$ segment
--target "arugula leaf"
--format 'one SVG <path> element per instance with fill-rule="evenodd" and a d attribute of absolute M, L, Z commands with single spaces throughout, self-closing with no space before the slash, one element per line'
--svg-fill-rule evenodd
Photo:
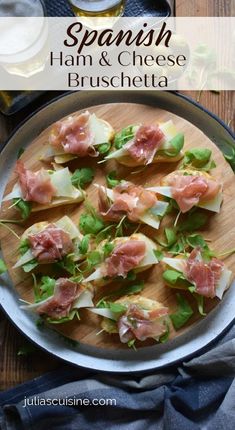
<path fill-rule="evenodd" d="M 79 245 L 79 250 L 80 254 L 84 255 L 87 254 L 89 248 L 90 234 L 86 234 L 83 238 Z"/>
<path fill-rule="evenodd" d="M 32 207 L 31 203 L 27 201 L 27 202 L 22 199 L 14 198 L 13 201 L 14 206 L 18 208 L 21 213 L 22 219 L 25 220 L 28 218 L 31 212 Z"/>
<path fill-rule="evenodd" d="M 135 346 L 136 339 L 132 339 L 128 341 L 127 344 L 129 348 L 132 348 L 136 351 L 137 350 Z"/>
<path fill-rule="evenodd" d="M 112 171 L 106 176 L 106 180 L 108 187 L 113 188 L 117 186 L 121 181 L 117 179 L 117 173 L 116 171 Z"/>
<path fill-rule="evenodd" d="M 153 250 L 154 254 L 158 260 L 159 261 L 161 261 L 164 257 L 164 255 L 162 251 L 158 250 Z"/>
<path fill-rule="evenodd" d="M 175 136 L 169 141 L 169 145 L 171 145 L 171 148 L 169 149 L 161 150 L 161 153 L 165 153 L 163 154 L 169 157 L 174 157 L 178 155 L 182 149 L 184 145 L 184 135 L 183 133 L 179 133 Z M 159 152 L 160 154 L 160 151 Z"/>
<path fill-rule="evenodd" d="M 169 247 L 173 245 L 177 240 L 177 238 L 175 230 L 172 228 L 165 228 L 165 230 L 164 230 L 167 241 L 167 244 Z"/>
<path fill-rule="evenodd" d="M 71 178 L 71 181 L 74 186 L 77 187 L 83 188 L 88 184 L 92 182 L 95 175 L 94 169 L 87 167 L 88 168 L 84 167 L 85 168 L 76 169 Z"/>
<path fill-rule="evenodd" d="M 181 167 L 180 166 L 181 169 L 187 166 L 195 168 L 198 170 L 209 171 L 216 166 L 215 162 L 211 159 L 212 152 L 210 149 L 204 148 L 194 148 L 190 150 L 185 152 L 185 154 Z"/>
<path fill-rule="evenodd" d="M 208 249 L 208 246 L 204 239 L 201 235 L 197 234 L 193 234 L 188 236 L 187 235 L 186 240 L 187 244 L 192 248 L 200 247 L 200 248 L 204 249 Z"/>
<path fill-rule="evenodd" d="M 0 275 L 6 272 L 7 271 L 7 267 L 5 263 L 1 258 L 0 261 Z"/>
<path fill-rule="evenodd" d="M 162 276 L 166 283 L 171 286 L 176 286 L 176 288 L 178 283 L 179 285 L 180 286 L 185 287 L 187 288 L 192 285 L 184 276 L 182 273 L 173 269 L 168 269 L 164 271 Z"/>
<path fill-rule="evenodd" d="M 72 275 L 75 275 L 76 271 L 76 265 L 71 256 L 65 256 L 62 260 L 55 263 L 55 267 L 56 266 L 60 268 L 61 268 L 66 271 Z"/>
<path fill-rule="evenodd" d="M 70 321 L 72 321 L 76 316 L 78 319 L 78 320 L 80 319 L 78 310 L 76 309 L 75 309 L 71 311 L 67 317 L 63 317 L 59 319 L 55 319 L 47 317 L 46 319 L 49 323 L 54 324 L 59 324 L 64 323 Z"/>
<path fill-rule="evenodd" d="M 160 335 L 159 341 L 160 343 L 164 343 L 169 339 L 170 331 L 170 327 L 168 322 L 164 323 L 166 324 L 166 331 L 161 337 Z"/>
<path fill-rule="evenodd" d="M 109 142 L 105 143 L 104 143 L 98 146 L 97 146 L 99 154 L 102 155 L 107 154 L 109 151 L 111 147 L 111 143 Z"/>
<path fill-rule="evenodd" d="M 182 222 L 178 224 L 178 229 L 180 232 L 187 231 L 191 232 L 201 228 L 202 227 L 207 223 L 208 219 L 208 215 L 204 213 L 198 211 L 194 211 L 194 212 L 188 214 L 187 218 L 182 221 Z"/>
<path fill-rule="evenodd" d="M 206 316 L 206 313 L 204 311 L 204 297 L 202 295 L 196 294 L 194 296 L 197 302 L 198 310 L 198 311 L 202 316 Z"/>
<path fill-rule="evenodd" d="M 85 213 L 81 214 L 79 222 L 79 227 L 81 232 L 86 235 L 87 234 L 93 234 L 95 235 L 101 231 L 105 226 L 104 222 L 101 217 L 100 217 L 94 212 L 92 213 Z"/>
<path fill-rule="evenodd" d="M 132 270 L 130 270 L 127 274 L 126 279 L 132 281 L 136 279 L 136 273 Z M 122 276 L 121 279 L 123 279 Z"/>
<path fill-rule="evenodd" d="M 112 297 L 115 296 L 130 295 L 140 293 L 144 288 L 144 281 L 139 281 L 139 282 L 132 285 L 127 286 L 120 289 L 111 294 Z"/>
<path fill-rule="evenodd" d="M 111 224 L 109 225 L 100 231 L 96 236 L 96 242 L 97 244 L 101 242 L 101 241 L 105 239 L 109 236 L 111 232 L 116 226 L 115 224 Z"/>
<path fill-rule="evenodd" d="M 93 266 L 95 266 L 101 263 L 102 261 L 102 254 L 101 256 L 100 252 L 96 251 L 93 251 L 89 253 L 87 257 L 87 261 L 88 265 L 92 267 Z"/>
<path fill-rule="evenodd" d="M 130 140 L 134 138 L 136 130 L 136 126 L 131 125 L 121 130 L 120 132 L 116 133 L 114 140 L 114 145 L 116 149 L 119 149 L 124 145 Z"/>
<path fill-rule="evenodd" d="M 219 143 L 219 147 L 220 149 L 223 153 L 224 157 L 228 162 L 234 171 L 235 171 L 235 147 L 233 143 L 228 140 L 222 139 L 221 139 Z"/>
<path fill-rule="evenodd" d="M 96 305 L 96 307 L 101 308 L 107 308 L 111 310 L 112 312 L 117 313 L 121 313 L 125 312 L 127 308 L 126 306 L 119 303 L 118 303 L 107 301 L 104 298 L 100 300 L 99 301 Z"/>
<path fill-rule="evenodd" d="M 110 242 L 109 243 L 105 243 L 105 244 L 102 249 L 104 257 L 105 258 L 107 258 L 112 252 L 114 248 L 114 244 Z"/>
<path fill-rule="evenodd" d="M 50 297 L 54 294 L 54 290 L 56 282 L 55 279 L 51 278 L 48 276 L 43 276 L 41 279 L 41 283 L 39 287 L 41 295 L 40 296 L 40 301 L 46 299 Z"/>
<path fill-rule="evenodd" d="M 182 326 L 186 324 L 193 314 L 193 311 L 191 307 L 187 301 L 181 294 L 177 293 L 176 295 L 178 304 L 178 308 L 176 312 L 175 313 L 170 315 L 170 318 L 175 329 L 177 330 L 181 328 Z"/>
<path fill-rule="evenodd" d="M 32 260 L 24 264 L 22 267 L 24 271 L 25 272 L 27 273 L 31 271 L 38 266 L 38 263 L 36 259 L 32 259 Z"/>
<path fill-rule="evenodd" d="M 125 312 L 127 308 L 126 307 L 126 306 L 119 303 L 116 303 L 110 302 L 109 305 L 110 310 L 115 313 L 121 313 Z"/>
<path fill-rule="evenodd" d="M 24 255 L 30 248 L 30 247 L 28 239 L 24 239 L 22 240 L 21 240 L 19 248 L 18 248 L 20 255 Z"/>

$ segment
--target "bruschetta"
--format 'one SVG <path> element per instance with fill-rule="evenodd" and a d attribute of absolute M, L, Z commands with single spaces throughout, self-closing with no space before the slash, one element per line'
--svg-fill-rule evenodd
<path fill-rule="evenodd" d="M 210 298 L 219 297 L 217 298 L 222 299 L 224 293 L 230 286 L 232 278 L 232 272 L 226 268 L 225 264 L 222 261 L 215 257 L 204 257 L 203 250 L 198 247 L 193 249 L 189 255 L 180 255 L 174 258 L 163 257 L 162 261 L 165 265 L 165 269 L 163 273 L 163 278 L 167 286 L 172 288 L 188 290 L 192 293 L 196 293 L 202 296 Z"/>
<path fill-rule="evenodd" d="M 158 200 L 155 193 L 147 190 L 143 186 L 138 186 L 130 182 L 122 181 L 121 183 L 112 189 L 97 185 L 99 192 L 99 213 L 105 221 L 118 222 L 125 216 L 127 217 L 129 221 L 136 223 L 141 223 L 146 224 L 156 229 L 159 228 L 161 219 L 166 212 L 169 203 Z"/>
<path fill-rule="evenodd" d="M 108 154 L 105 158 L 106 160 L 113 159 L 124 165 L 132 167 L 139 166 L 143 166 L 159 162 L 175 162 L 179 160 L 183 157 L 182 149 L 184 145 L 184 134 L 177 131 L 172 121 L 171 120 L 162 124 L 140 125 L 128 126 L 115 135 L 113 151 Z"/>
<path fill-rule="evenodd" d="M 88 156 L 95 157 L 99 155 L 99 149 L 102 144 L 106 144 L 111 142 L 114 135 L 114 131 L 111 125 L 106 121 L 97 117 L 94 113 L 92 114 L 88 111 L 86 111 L 81 114 L 77 114 L 70 116 L 65 119 L 58 121 L 52 126 L 49 137 L 49 146 L 43 158 L 44 159 L 53 159 L 58 164 L 64 164 L 74 159 Z"/>
<path fill-rule="evenodd" d="M 104 331 L 110 334 L 119 333 L 120 342 L 131 345 L 130 343 L 134 342 L 135 340 L 144 341 L 151 338 L 157 341 L 168 331 L 168 308 L 159 302 L 139 295 L 133 296 L 125 296 L 112 303 L 108 303 L 109 307 L 101 308 L 103 307 L 89 309 L 94 313 L 103 317 L 101 326 Z"/>
<path fill-rule="evenodd" d="M 221 204 L 223 199 L 222 190 L 222 184 L 219 182 L 206 172 L 193 170 L 177 170 L 164 177 L 161 183 L 161 186 L 151 187 L 147 188 L 148 190 L 175 200 L 181 212 L 186 213 L 195 206 L 215 212 L 220 213 Z"/>

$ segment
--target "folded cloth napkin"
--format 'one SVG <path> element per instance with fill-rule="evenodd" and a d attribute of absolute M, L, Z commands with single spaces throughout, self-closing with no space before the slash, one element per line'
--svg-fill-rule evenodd
<path fill-rule="evenodd" d="M 43 430 L 47 428 L 51 430 L 100 430 L 106 428 L 114 430 L 235 430 L 235 327 L 233 326 L 223 337 L 201 355 L 182 363 L 177 366 L 172 366 L 141 377 L 130 377 L 112 374 L 97 373 L 66 365 L 61 369 L 40 377 L 0 394 L 0 430 Z"/>

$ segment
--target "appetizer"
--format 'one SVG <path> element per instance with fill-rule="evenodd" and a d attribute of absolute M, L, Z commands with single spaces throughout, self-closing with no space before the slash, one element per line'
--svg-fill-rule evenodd
<path fill-rule="evenodd" d="M 222 299 L 224 292 L 230 287 L 232 276 L 232 272 L 226 268 L 223 262 L 215 257 L 209 257 L 207 253 L 206 257 L 203 251 L 200 247 L 193 249 L 189 256 L 183 255 L 178 256 L 175 258 L 169 258 L 165 257 L 161 260 L 168 268 L 163 272 L 163 279 L 169 287 L 188 290 L 193 293 L 210 298 L 219 297 L 217 298 Z"/>
<path fill-rule="evenodd" d="M 90 311 L 104 317 L 101 326 L 104 331 L 111 334 L 118 333 L 122 343 L 126 343 L 132 346 L 135 340 L 144 341 L 149 338 L 159 341 L 161 337 L 168 332 L 168 308 L 157 301 L 149 299 L 140 295 L 137 295 L 133 297 L 125 296 L 112 303 L 106 303 L 106 307 L 101 307 L 90 309 Z"/>
<path fill-rule="evenodd" d="M 139 166 L 159 162 L 174 162 L 180 160 L 183 156 L 182 150 L 184 143 L 184 136 L 182 133 L 178 133 L 172 121 L 171 120 L 167 122 L 159 125 L 156 124 L 148 125 L 131 126 L 127 127 L 115 135 L 114 144 L 115 150 L 109 153 L 105 158 L 106 160 L 113 159 L 126 166 Z"/>
<path fill-rule="evenodd" d="M 69 256 L 72 261 L 78 261 L 81 257 L 79 249 L 79 245 L 82 239 L 82 236 L 78 229 L 71 219 L 66 215 L 59 220 L 53 223 L 45 222 L 38 222 L 27 229 L 22 236 L 19 249 L 21 256 L 13 268 L 22 267 L 25 272 L 29 272 L 39 265 L 44 264 L 49 264 L 60 261 Z"/>
<path fill-rule="evenodd" d="M 58 164 L 62 164 L 74 159 L 87 156 L 95 157 L 99 155 L 99 150 L 103 144 L 108 144 L 108 150 L 111 145 L 110 143 L 113 138 L 114 134 L 113 128 L 109 123 L 102 119 L 98 118 L 95 114 L 91 114 L 87 111 L 81 114 L 70 116 L 63 120 L 56 122 L 52 127 L 49 138 L 49 147 L 44 159 L 52 158 Z"/>
<path fill-rule="evenodd" d="M 20 201 L 33 203 L 31 209 L 33 212 L 67 204 L 71 204 L 79 202 L 84 199 L 84 192 L 74 186 L 72 182 L 72 175 L 67 167 L 57 170 L 47 170 L 43 168 L 35 172 L 25 168 L 24 163 L 20 160 L 18 160 L 16 166 L 16 172 L 18 176 L 18 181 L 14 186 L 11 192 L 3 198 L 3 201 L 7 201 L 13 199 L 17 199 L 13 205 L 18 203 Z"/>
<path fill-rule="evenodd" d="M 143 186 L 138 186 L 130 182 L 121 181 L 121 183 L 112 189 L 106 188 L 103 186 L 99 186 L 99 213 L 105 221 L 110 221 L 119 222 L 125 215 L 129 221 L 134 222 L 147 224 L 156 229 L 159 228 L 161 218 L 163 217 L 168 207 L 168 203 L 157 199 L 156 194 L 147 190 Z"/>
<path fill-rule="evenodd" d="M 103 248 L 108 249 L 109 253 L 105 252 L 103 260 L 91 275 L 84 279 L 84 282 L 98 281 L 98 285 L 103 285 L 115 278 L 119 276 L 125 279 L 130 271 L 141 272 L 158 263 L 158 260 L 155 254 L 157 247 L 155 243 L 143 234 L 139 233 L 135 233 L 128 237 L 119 237 L 105 243 L 101 243 L 97 249 L 97 251 L 103 252 Z"/>
<path fill-rule="evenodd" d="M 41 278 L 41 282 L 37 289 L 40 293 L 35 294 L 35 303 L 32 304 L 28 303 L 20 307 L 24 309 L 35 312 L 37 314 L 46 318 L 48 322 L 57 323 L 63 323 L 67 321 L 71 321 L 75 316 L 79 319 L 78 309 L 82 308 L 91 307 L 93 306 L 92 297 L 93 299 L 93 290 L 88 286 L 78 282 L 73 278 L 60 278 L 56 280 L 47 276 Z"/>
<path fill-rule="evenodd" d="M 218 182 L 206 172 L 193 170 L 179 170 L 171 173 L 162 180 L 161 186 L 147 188 L 148 190 L 175 200 L 181 212 L 186 213 L 195 206 L 219 213 L 223 197 L 222 194 L 222 184 Z"/>

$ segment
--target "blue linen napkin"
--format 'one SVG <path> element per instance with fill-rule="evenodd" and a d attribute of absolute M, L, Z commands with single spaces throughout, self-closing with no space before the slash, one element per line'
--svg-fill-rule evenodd
<path fill-rule="evenodd" d="M 235 327 L 233 326 L 214 346 L 206 349 L 203 354 L 187 361 L 141 377 L 131 377 L 123 375 L 96 373 L 67 365 L 60 369 L 47 374 L 0 394 L 0 430 L 43 430 L 47 428 L 51 430 L 100 430 L 106 428 L 115 430 L 235 430 Z M 93 405 L 94 400 L 104 403 L 111 400 L 113 404 Z M 59 404 L 53 405 L 49 404 L 43 405 L 50 399 L 54 399 Z M 69 399 L 74 405 L 64 404 Z M 29 404 L 25 407 L 26 397 Z M 88 405 L 80 404 L 85 401 Z"/>

